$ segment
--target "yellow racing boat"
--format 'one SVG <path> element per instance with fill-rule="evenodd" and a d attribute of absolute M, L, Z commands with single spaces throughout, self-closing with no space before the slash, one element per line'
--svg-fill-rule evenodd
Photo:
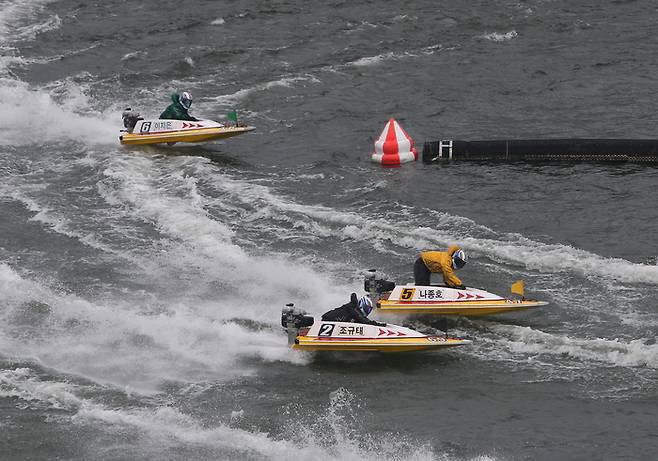
<path fill-rule="evenodd" d="M 230 126 L 210 120 L 199 120 L 193 121 L 162 119 L 142 119 L 138 114 L 128 109 L 123 116 L 125 130 L 121 130 L 119 138 L 120 143 L 124 145 L 144 145 L 165 143 L 170 145 L 181 142 L 188 143 L 198 143 L 229 138 L 255 130 L 254 127 L 237 124 Z"/>
<path fill-rule="evenodd" d="M 435 350 L 470 344 L 470 340 L 444 336 L 426 335 L 412 329 L 401 326 L 390 324 L 383 326 L 346 322 L 322 321 L 316 322 L 313 317 L 304 314 L 288 305 L 282 312 L 282 325 L 287 330 L 289 337 L 289 343 L 293 349 L 312 351 L 352 351 L 397 352 Z"/>
<path fill-rule="evenodd" d="M 378 312 L 397 314 L 420 314 L 477 316 L 515 312 L 546 305 L 545 301 L 532 300 L 524 298 L 524 288 L 522 280 L 517 282 L 512 286 L 512 291 L 518 298 L 506 298 L 480 289 L 468 287 L 464 289 L 458 289 L 437 285 L 422 286 L 412 284 L 396 285 L 392 282 L 377 279 L 374 273 L 366 278 L 365 287 L 370 293 L 372 298 L 378 300 L 376 304 Z"/>

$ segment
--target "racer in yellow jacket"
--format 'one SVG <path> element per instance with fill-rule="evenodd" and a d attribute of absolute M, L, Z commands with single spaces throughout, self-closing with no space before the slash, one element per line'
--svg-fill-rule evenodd
<path fill-rule="evenodd" d="M 465 287 L 460 279 L 455 275 L 455 270 L 460 269 L 465 265 L 467 259 L 465 253 L 458 245 L 453 245 L 448 248 L 447 252 L 433 251 L 427 251 L 421 252 L 414 264 L 414 277 L 416 285 L 430 285 L 430 279 L 431 273 L 441 273 L 445 284 L 449 287 L 460 289 L 465 289 Z"/>

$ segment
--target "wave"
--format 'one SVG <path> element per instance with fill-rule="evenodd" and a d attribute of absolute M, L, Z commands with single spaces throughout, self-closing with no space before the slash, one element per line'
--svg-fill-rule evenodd
<path fill-rule="evenodd" d="M 214 101 L 226 105 L 233 104 L 248 97 L 253 93 L 265 91 L 280 87 L 287 88 L 291 88 L 296 85 L 313 84 L 317 84 L 321 83 L 320 77 L 311 73 L 303 73 L 305 74 L 283 76 L 278 79 L 254 85 L 250 87 L 240 89 L 235 93 L 209 98 L 210 101 Z M 454 47 L 447 48 L 439 44 L 411 51 L 405 52 L 391 52 L 369 57 L 362 57 L 346 64 L 326 66 L 319 70 L 323 72 L 337 72 L 351 66 L 361 67 L 375 65 L 388 60 L 397 59 L 401 59 L 426 55 L 431 55 L 443 51 L 453 49 Z"/>
<path fill-rule="evenodd" d="M 264 91 L 279 87 L 287 88 L 291 88 L 296 84 L 310 83 L 315 84 L 321 82 L 318 78 L 309 74 L 304 75 L 290 76 L 285 76 L 278 79 L 262 83 L 246 88 L 241 89 L 233 94 L 223 95 L 212 98 L 209 98 L 209 100 L 228 105 L 244 99 L 253 93 Z"/>
<path fill-rule="evenodd" d="M 193 300 L 188 304 L 178 301 L 163 305 L 162 301 L 143 298 L 137 306 L 125 294 L 119 299 L 112 298 L 89 301 L 73 295 L 59 292 L 37 281 L 24 278 L 3 262 L 0 266 L 0 315 L 6 327 L 0 335 L 0 352 L 6 356 L 36 359 L 47 366 L 88 377 L 95 381 L 130 387 L 145 392 L 154 392 L 166 381 L 223 380 L 252 374 L 252 367 L 244 359 L 304 363 L 307 358 L 289 349 L 282 330 L 265 325 L 255 330 L 250 325 L 237 322 L 232 317 L 246 314 L 244 300 L 242 311 L 233 306 L 218 307 L 218 303 Z"/>
<path fill-rule="evenodd" d="M 221 197 L 228 195 L 248 209 L 258 214 L 256 219 L 269 218 L 274 224 L 278 221 L 295 222 L 297 229 L 302 229 L 319 238 L 330 236 L 369 244 L 379 251 L 400 254 L 395 248 L 405 248 L 417 251 L 444 247 L 457 242 L 475 256 L 488 258 L 498 263 L 510 264 L 541 273 L 573 273 L 585 277 L 601 277 L 626 283 L 642 283 L 658 285 L 658 265 L 635 263 L 619 258 L 607 258 L 563 244 L 548 244 L 532 240 L 515 233 L 499 233 L 468 218 L 428 209 L 418 210 L 399 205 L 396 210 L 387 209 L 384 217 L 379 217 L 377 212 L 357 212 L 341 210 L 321 205 L 310 205 L 299 203 L 275 193 L 268 186 L 223 176 L 221 180 L 209 179 L 221 193 Z M 436 223 L 431 227 L 427 227 L 427 222 Z M 412 259 L 415 254 L 409 254 L 407 258 Z"/>
<path fill-rule="evenodd" d="M 27 61 L 20 56 L 16 46 L 19 41 L 34 39 L 38 33 L 58 28 L 61 24 L 60 18 L 56 15 L 49 16 L 43 23 L 34 22 L 35 18 L 44 10 L 46 5 L 54 0 L 31 0 L 24 1 L 19 0 L 15 1 L 0 1 L 0 77 L 14 79 L 12 68 L 26 65 Z"/>
<path fill-rule="evenodd" d="M 399 434 L 394 436 L 369 434 L 363 430 L 353 408 L 354 395 L 342 387 L 332 392 L 321 416 L 309 418 L 305 408 L 291 413 L 281 434 L 273 435 L 254 429 L 237 427 L 245 412 L 241 409 L 239 418 L 231 417 L 230 422 L 207 424 L 171 405 L 125 405 L 121 408 L 111 407 L 82 396 L 99 391 L 89 386 L 43 379 L 28 368 L 0 369 L 0 397 L 18 399 L 30 407 L 60 410 L 66 410 L 71 416 L 59 415 L 59 425 L 68 424 L 79 427 L 92 426 L 95 431 L 104 431 L 113 434 L 118 430 L 135 432 L 140 435 L 122 447 L 123 452 L 137 451 L 151 457 L 159 457 L 173 448 L 198 452 L 200 446 L 210 457 L 250 459 L 287 459 L 307 457 L 320 460 L 378 460 L 384 458 L 394 460 L 446 460 L 446 455 L 434 453 L 429 445 Z M 484 461 L 496 459 L 485 455 L 473 459 Z"/>
<path fill-rule="evenodd" d="M 521 354 L 524 358 L 531 357 L 551 356 L 560 358 L 559 364 L 564 358 L 568 357 L 585 364 L 589 367 L 595 367 L 599 364 L 620 367 L 658 369 L 658 346 L 655 342 L 655 338 L 622 339 L 618 338 L 573 338 L 565 335 L 549 333 L 523 326 L 496 324 L 487 324 L 487 331 L 482 331 L 479 337 L 480 341 L 492 342 L 498 350 L 502 348 L 510 354 Z M 502 357 L 510 357 L 503 354 Z"/>
<path fill-rule="evenodd" d="M 14 109 L 0 113 L 0 129 L 4 133 L 0 140 L 0 145 L 21 146 L 66 141 L 78 141 L 90 144 L 116 144 L 118 135 L 117 126 L 113 121 L 117 113 L 100 113 L 91 109 L 88 98 L 75 84 L 65 82 L 63 86 L 52 92 L 41 89 L 33 89 L 26 83 L 13 79 L 1 78 L 0 83 L 0 99 Z M 63 103 L 56 102 L 55 95 L 63 101 Z"/>
<path fill-rule="evenodd" d="M 31 63 L 22 58 L 15 47 L 4 45 L 0 49 L 0 99 L 13 109 L 0 114 L 0 129 L 4 133 L 0 140 L 0 145 L 20 146 L 72 140 L 95 144 L 116 142 L 116 125 L 109 121 L 117 115 L 104 114 L 93 110 L 89 100 L 79 86 L 68 80 L 51 84 L 52 88 L 34 88 L 16 78 L 10 68 L 17 66 L 24 66 Z M 51 14 L 45 22 L 35 22 L 35 18 L 43 15 L 47 5 L 55 0 L 29 0 L 27 1 L 5 1 L 0 4 L 0 37 L 5 44 L 18 42 L 35 38 L 38 33 L 58 28 L 61 24 L 60 17 Z M 93 45 L 82 50 L 72 51 L 66 56 L 78 53 L 97 46 Z M 48 59 L 40 60 L 36 58 L 30 62 L 48 62 Z M 49 59 L 59 59 L 59 55 Z"/>
<path fill-rule="evenodd" d="M 375 65 L 388 60 L 401 58 L 405 55 L 402 53 L 388 52 L 383 54 L 378 55 L 369 57 L 363 57 L 351 62 L 350 64 L 356 66 L 368 66 Z"/>
<path fill-rule="evenodd" d="M 219 282 L 235 288 L 226 292 L 226 296 L 234 297 L 235 302 L 249 302 L 261 309 L 259 318 L 272 317 L 270 306 L 274 303 L 281 306 L 290 301 L 302 301 L 311 306 L 333 305 L 332 300 L 341 301 L 336 296 L 336 286 L 316 271 L 297 264 L 266 249 L 253 255 L 248 253 L 233 241 L 236 237 L 235 225 L 228 225 L 233 219 L 216 219 L 207 211 L 223 199 L 210 198 L 199 191 L 198 180 L 189 169 L 205 165 L 207 161 L 194 158 L 181 158 L 176 160 L 176 167 L 171 171 L 169 163 L 163 163 L 164 170 L 153 172 L 157 166 L 149 158 L 113 157 L 103 174 L 101 194 L 109 204 L 122 207 L 136 217 L 154 225 L 169 241 L 167 259 L 167 266 L 155 271 L 167 279 L 190 271 L 201 276 L 197 281 Z M 224 197 L 222 203 L 231 208 L 231 202 Z M 216 175 L 216 180 L 229 179 L 223 175 Z"/>
<path fill-rule="evenodd" d="M 4 1 L 0 3 L 0 37 L 6 42 L 34 39 L 38 33 L 58 28 L 61 24 L 61 19 L 56 15 L 50 15 L 43 23 L 33 23 L 35 16 L 40 15 L 45 9 L 46 5 L 56 0 L 16 0 L 14 1 Z"/>
<path fill-rule="evenodd" d="M 508 41 L 514 39 L 518 37 L 518 33 L 514 30 L 504 33 L 497 33 L 499 32 L 486 33 L 477 37 L 490 41 L 497 42 L 501 42 Z"/>
<path fill-rule="evenodd" d="M 338 67 L 353 66 L 360 67 L 377 65 L 384 62 L 392 60 L 399 60 L 409 58 L 413 58 L 425 55 L 425 56 L 432 55 L 438 52 L 454 49 L 454 47 L 448 47 L 446 48 L 439 44 L 415 50 L 400 52 L 389 52 L 374 56 L 364 57 L 358 59 L 350 62 L 345 65 Z M 332 69 L 336 69 L 337 66 L 332 66 Z"/>

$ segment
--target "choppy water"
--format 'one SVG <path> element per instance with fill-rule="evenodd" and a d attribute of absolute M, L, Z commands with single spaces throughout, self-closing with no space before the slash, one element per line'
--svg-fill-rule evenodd
<path fill-rule="evenodd" d="M 0 459 L 414 459 L 503 460 L 526 459 L 655 459 L 658 452 L 658 316 L 657 169 L 639 166 L 454 164 L 381 169 L 368 161 L 373 141 L 389 117 L 395 117 L 418 143 L 442 137 L 469 139 L 524 137 L 655 137 L 658 7 L 651 1 L 572 2 L 550 1 L 436 2 L 187 2 L 0 1 L 0 336 Z M 474 345 L 440 353 L 364 357 L 314 357 L 290 351 L 279 325 L 280 307 L 291 301 L 315 314 L 342 303 L 361 286 L 361 270 L 377 266 L 391 279 L 408 280 L 418 250 L 442 248 L 459 242 L 472 258 L 461 274 L 466 283 L 504 294 L 513 280 L 524 278 L 530 295 L 552 303 L 544 309 L 495 318 L 453 321 L 450 333 L 474 339 Z M 117 144 L 121 110 L 128 104 L 147 115 L 157 115 L 179 87 L 193 91 L 195 114 L 221 120 L 232 107 L 258 131 L 221 143 L 187 147 L 126 149 Z M 432 329 L 431 319 L 415 319 L 417 329 Z"/>

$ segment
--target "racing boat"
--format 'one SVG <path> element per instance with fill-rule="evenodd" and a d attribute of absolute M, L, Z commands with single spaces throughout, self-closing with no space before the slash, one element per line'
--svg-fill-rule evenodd
<path fill-rule="evenodd" d="M 378 279 L 374 270 L 365 279 L 365 288 L 370 294 L 373 300 L 377 300 L 376 305 L 379 312 L 397 314 L 422 314 L 476 316 L 515 312 L 546 305 L 548 302 L 526 299 L 524 295 L 524 286 L 523 281 L 517 281 L 512 286 L 512 293 L 518 295 L 518 298 L 506 298 L 480 289 L 468 287 L 464 289 L 457 289 L 439 285 L 422 286 L 413 284 L 397 285 L 393 282 Z"/>
<path fill-rule="evenodd" d="M 425 335 L 412 329 L 392 324 L 387 324 L 383 326 L 346 322 L 324 321 L 316 322 L 314 318 L 288 304 L 282 311 L 282 326 L 288 331 L 288 341 L 292 348 L 301 350 L 316 351 L 359 351 L 396 352 L 433 350 L 470 344 L 471 340 L 443 336 Z"/>
<path fill-rule="evenodd" d="M 119 142 L 124 145 L 142 145 L 166 143 L 172 145 L 179 142 L 192 143 L 197 143 L 229 138 L 255 130 L 254 127 L 237 124 L 233 126 L 229 126 L 210 120 L 187 121 L 183 120 L 157 119 L 142 119 L 137 112 L 127 109 L 123 114 L 123 120 L 125 129 L 120 131 Z"/>

